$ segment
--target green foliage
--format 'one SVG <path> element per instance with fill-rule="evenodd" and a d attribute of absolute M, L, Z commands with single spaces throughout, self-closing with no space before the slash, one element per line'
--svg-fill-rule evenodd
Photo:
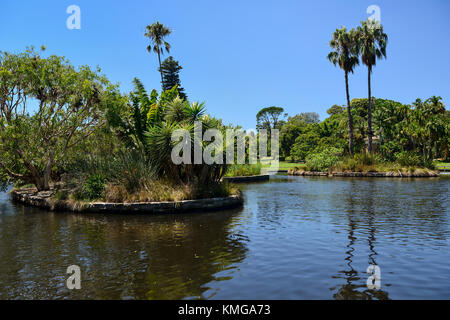
<path fill-rule="evenodd" d="M 271 107 L 264 108 L 259 111 L 256 116 L 257 124 L 257 130 L 266 129 L 269 133 L 271 129 L 280 129 L 282 124 L 285 124 L 280 120 L 280 116 L 282 116 L 284 109 L 280 107 L 273 106 Z"/>
<path fill-rule="evenodd" d="M 246 176 L 252 176 L 261 174 L 261 170 L 262 166 L 259 162 L 258 164 L 237 164 L 231 165 L 229 166 L 225 176 L 229 177 Z"/>
<path fill-rule="evenodd" d="M 407 151 L 402 151 L 397 153 L 396 152 L 395 158 L 396 156 L 396 160 L 400 165 L 405 166 L 419 166 L 423 163 L 422 162 L 421 156 L 413 152 Z"/>
<path fill-rule="evenodd" d="M 327 56 L 328 60 L 336 66 L 338 66 L 344 71 L 345 79 L 347 102 L 347 118 L 348 130 L 349 152 L 352 155 L 354 151 L 353 138 L 353 121 L 350 101 L 350 97 L 348 81 L 348 74 L 354 72 L 354 68 L 359 64 L 358 49 L 358 33 L 353 29 L 348 32 L 346 28 L 342 27 L 341 29 L 337 29 L 333 34 L 332 39 L 330 42 L 330 46 L 333 50 Z"/>
<path fill-rule="evenodd" d="M 89 200 L 93 200 L 101 198 L 105 188 L 106 179 L 101 175 L 100 174 L 96 174 L 88 177 L 85 181 L 80 191 L 80 195 L 82 199 Z"/>
<path fill-rule="evenodd" d="M 308 170 L 313 171 L 319 171 L 321 172 L 326 171 L 337 163 L 342 155 L 342 150 L 336 148 L 330 147 L 332 148 L 326 148 L 319 152 L 308 155 L 306 159 L 306 166 Z"/>
<path fill-rule="evenodd" d="M 181 82 L 179 77 L 179 73 L 182 68 L 179 64 L 179 62 L 174 60 L 172 56 L 170 56 L 162 62 L 161 66 L 159 71 L 163 74 L 163 83 L 162 85 L 163 91 L 169 90 L 176 86 L 177 86 L 180 98 L 184 100 L 188 100 L 184 90 L 181 86 Z"/>
<path fill-rule="evenodd" d="M 163 75 L 161 68 L 161 55 L 164 54 L 164 48 L 167 53 L 171 52 L 170 51 L 171 45 L 164 39 L 171 34 L 171 30 L 162 24 L 158 21 L 146 27 L 146 31 L 143 35 L 150 40 L 150 44 L 147 46 L 147 50 L 150 54 L 152 51 L 157 54 L 159 64 L 162 86 L 164 82 Z"/>
<path fill-rule="evenodd" d="M 307 156 L 309 154 L 317 147 L 320 139 L 320 135 L 318 131 L 320 127 L 318 124 L 310 125 L 305 133 L 299 135 L 296 139 L 294 144 L 291 149 L 290 154 L 291 158 L 295 161 L 304 160 Z"/>
<path fill-rule="evenodd" d="M 56 171 L 74 147 L 78 145 L 104 124 L 105 101 L 114 99 L 115 89 L 104 76 L 86 66 L 75 68 L 63 57 L 53 56 L 44 58 L 31 49 L 19 54 L 0 53 L 0 177 L 11 182 L 33 183 L 40 190 L 49 190 L 52 173 Z M 37 102 L 38 107 L 34 113 L 30 113 L 30 101 Z"/>

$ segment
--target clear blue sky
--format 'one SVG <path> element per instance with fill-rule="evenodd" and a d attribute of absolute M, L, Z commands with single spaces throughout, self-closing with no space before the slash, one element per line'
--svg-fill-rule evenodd
<path fill-rule="evenodd" d="M 381 21 L 389 37 L 387 60 L 380 61 L 374 71 L 372 92 L 375 97 L 388 98 L 409 104 L 419 97 L 424 99 L 434 95 L 441 95 L 447 105 L 450 100 L 450 0 L 413 1 L 347 0 L 310 1 L 290 0 L 269 1 L 261 0 L 220 1 L 212 0 L 171 1 L 153 0 L 138 1 L 74 0 L 40 1 L 0 0 L 0 50 L 18 52 L 30 45 L 38 47 L 45 43 L 48 54 L 64 55 L 75 65 L 87 64 L 93 66 L 99 65 L 111 81 L 120 83 L 123 92 L 130 91 L 133 77 L 139 77 L 148 89 L 160 87 L 156 55 L 146 52 L 147 40 L 143 35 L 145 26 L 158 20 L 172 29 L 173 33 L 168 39 L 172 46 L 171 54 L 183 67 L 181 79 L 190 100 L 205 101 L 209 112 L 229 123 L 239 124 L 246 128 L 255 128 L 255 114 L 260 108 L 274 105 L 282 107 L 291 115 L 302 112 L 313 111 L 319 113 L 323 120 L 326 116 L 326 110 L 334 104 L 345 104 L 344 73 L 327 61 L 328 43 L 334 30 L 339 26 L 355 27 L 369 16 L 366 12 L 368 5 L 378 5 L 381 10 Z M 351 97 L 367 97 L 367 68 L 359 67 L 350 79 Z M 81 8 L 81 30 L 67 30 L 66 25 L 66 8 L 73 3 Z"/>

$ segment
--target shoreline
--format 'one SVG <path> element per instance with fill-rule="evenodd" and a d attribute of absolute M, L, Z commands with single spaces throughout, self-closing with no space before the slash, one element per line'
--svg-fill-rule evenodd
<path fill-rule="evenodd" d="M 382 177 L 391 178 L 395 177 L 402 178 L 422 178 L 426 177 L 428 178 L 435 177 L 439 177 L 440 175 L 439 171 L 425 171 L 403 172 L 399 171 L 377 172 L 315 172 L 302 170 L 288 169 L 288 175 L 299 176 L 315 176 L 338 177 Z"/>
<path fill-rule="evenodd" d="M 236 183 L 257 182 L 264 181 L 269 181 L 270 177 L 270 175 L 266 174 L 259 174 L 261 175 L 247 176 L 240 176 L 228 177 L 224 177 L 221 179 L 225 182 Z"/>
<path fill-rule="evenodd" d="M 243 205 L 243 197 L 239 194 L 226 197 L 198 199 L 194 200 L 151 202 L 118 203 L 96 202 L 70 202 L 66 200 L 57 200 L 53 198 L 53 191 L 38 192 L 33 189 L 24 189 L 22 190 L 12 190 L 10 194 L 14 202 L 51 211 L 67 211 L 81 213 L 110 213 L 133 214 L 170 214 L 190 212 L 197 210 L 206 211 L 216 211 L 240 207 Z"/>

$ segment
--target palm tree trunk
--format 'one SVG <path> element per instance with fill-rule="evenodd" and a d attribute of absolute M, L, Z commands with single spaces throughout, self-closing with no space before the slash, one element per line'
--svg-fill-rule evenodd
<path fill-rule="evenodd" d="M 353 141 L 353 121 L 351 111 L 350 99 L 348 81 L 348 73 L 346 70 L 345 75 L 346 94 L 347 96 L 347 106 L 348 120 L 349 140 L 349 151 L 350 155 L 353 155 L 353 148 L 354 150 Z"/>
<path fill-rule="evenodd" d="M 371 71 L 372 67 L 368 65 L 368 145 L 369 153 L 373 153 L 372 140 L 372 135 L 373 137 L 372 128 L 372 108 L 371 89 Z"/>
<path fill-rule="evenodd" d="M 163 81 L 163 75 L 161 67 L 161 61 L 159 47 L 158 49 L 158 53 L 159 69 L 161 77 L 161 80 L 162 90 L 164 90 Z"/>

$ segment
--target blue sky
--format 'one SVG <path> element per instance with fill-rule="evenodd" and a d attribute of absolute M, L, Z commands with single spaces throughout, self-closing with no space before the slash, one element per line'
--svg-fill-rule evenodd
<path fill-rule="evenodd" d="M 18 52 L 30 45 L 38 47 L 45 43 L 48 54 L 64 55 L 75 65 L 100 66 L 111 81 L 120 83 L 122 91 L 127 92 L 132 88 L 131 82 L 134 77 L 140 78 L 148 89 L 160 87 L 156 55 L 146 52 L 147 40 L 143 35 L 145 26 L 157 20 L 171 28 L 174 32 L 168 39 L 172 46 L 171 54 L 184 68 L 181 73 L 182 84 L 191 100 L 205 101 L 209 112 L 228 123 L 239 124 L 246 128 L 255 128 L 255 115 L 260 108 L 274 105 L 283 107 L 289 115 L 311 111 L 318 112 L 323 120 L 328 108 L 334 104 L 345 104 L 344 73 L 326 60 L 332 32 L 339 26 L 354 27 L 371 15 L 366 12 L 369 5 L 378 5 L 381 10 L 381 21 L 389 37 L 387 60 L 380 61 L 374 70 L 372 92 L 375 97 L 392 99 L 409 104 L 419 97 L 424 99 L 434 95 L 441 95 L 447 105 L 450 99 L 450 18 L 450 0 L 413 1 L 347 0 L 308 1 L 292 0 L 267 1 L 263 0 L 218 1 L 214 0 L 168 1 L 153 0 L 139 1 L 74 0 L 40 1 L 2 0 L 0 7 L 0 50 Z M 360 66 L 350 78 L 351 98 L 367 96 L 367 68 Z M 81 8 L 81 30 L 66 29 L 66 8 L 73 4 Z"/>

